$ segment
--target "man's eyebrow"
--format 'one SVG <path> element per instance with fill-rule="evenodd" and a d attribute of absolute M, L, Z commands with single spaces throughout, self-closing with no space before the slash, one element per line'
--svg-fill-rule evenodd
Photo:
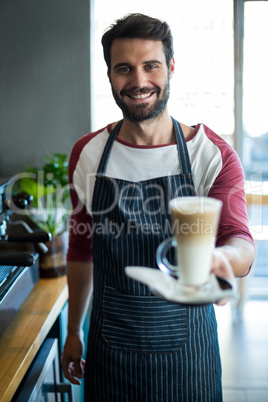
<path fill-rule="evenodd" d="M 149 60 L 142 63 L 144 64 L 148 64 L 152 63 L 153 65 L 153 63 L 157 64 L 161 64 L 163 63 L 159 60 L 155 59 L 151 60 Z"/>
<path fill-rule="evenodd" d="M 130 67 L 131 65 L 131 63 L 125 62 L 119 62 L 121 63 L 117 63 L 114 67 L 113 65 L 113 69 L 115 69 L 125 66 Z M 145 61 L 141 64 L 162 64 L 162 62 L 156 59 L 151 60 Z"/>
<path fill-rule="evenodd" d="M 125 66 L 130 66 L 130 63 L 124 62 L 126 63 L 122 62 L 121 63 L 117 63 L 114 67 L 113 65 L 113 69 L 114 69 Z"/>

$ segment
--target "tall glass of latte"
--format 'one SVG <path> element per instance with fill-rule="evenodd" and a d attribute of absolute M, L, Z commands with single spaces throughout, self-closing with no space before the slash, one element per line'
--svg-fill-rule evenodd
<path fill-rule="evenodd" d="M 204 197 L 178 197 L 170 201 L 172 224 L 173 238 L 165 240 L 158 248 L 157 253 L 157 262 L 160 269 L 173 275 L 178 277 L 181 284 L 192 286 L 199 286 L 207 282 L 210 272 L 211 267 L 212 253 L 215 245 L 222 203 L 221 201 L 212 198 Z M 172 244 L 176 248 L 177 262 L 176 266 L 169 265 L 166 255 Z"/>

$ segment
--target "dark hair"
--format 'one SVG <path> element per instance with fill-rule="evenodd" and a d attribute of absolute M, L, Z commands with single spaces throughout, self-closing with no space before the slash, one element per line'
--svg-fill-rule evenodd
<path fill-rule="evenodd" d="M 104 56 L 109 72 L 111 68 L 111 47 L 114 40 L 118 38 L 138 38 L 162 41 L 164 49 L 167 65 L 169 66 L 174 53 L 173 50 L 173 40 L 170 28 L 167 23 L 151 17 L 141 14 L 136 13 L 134 14 L 129 14 L 122 18 L 115 21 L 104 34 L 102 38 L 102 43 Z"/>

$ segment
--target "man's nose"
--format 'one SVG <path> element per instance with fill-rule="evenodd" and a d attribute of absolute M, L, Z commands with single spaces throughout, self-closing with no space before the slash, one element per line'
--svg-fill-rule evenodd
<path fill-rule="evenodd" d="M 132 86 L 141 88 L 147 85 L 147 79 L 146 74 L 143 69 L 136 69 L 132 71 L 131 82 Z"/>

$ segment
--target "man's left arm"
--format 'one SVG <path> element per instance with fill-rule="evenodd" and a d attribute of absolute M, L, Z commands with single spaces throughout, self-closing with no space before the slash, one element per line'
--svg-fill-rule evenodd
<path fill-rule="evenodd" d="M 253 263 L 255 256 L 255 249 L 253 245 L 246 240 L 239 238 L 230 238 L 224 245 L 220 247 L 215 248 L 213 253 L 212 264 L 211 272 L 220 277 L 224 278 L 233 282 L 236 277 L 241 277 L 247 275 Z M 224 299 L 217 302 L 216 304 L 221 305 L 225 305 L 228 301 L 228 299 Z"/>
<path fill-rule="evenodd" d="M 254 260 L 255 256 L 255 249 L 253 245 L 245 239 L 239 238 L 232 238 L 228 240 L 223 246 L 215 248 L 213 255 L 211 271 L 216 275 L 228 279 L 234 279 L 234 277 L 241 277 L 247 275 Z"/>
<path fill-rule="evenodd" d="M 246 200 L 244 188 L 245 188 L 245 179 L 243 169 L 240 161 L 237 155 L 232 148 L 221 139 L 217 139 L 217 145 L 221 151 L 222 159 L 222 166 L 220 171 L 209 191 L 208 197 L 216 198 L 222 201 L 222 208 L 215 248 L 213 255 L 212 266 L 211 271 L 219 276 L 227 278 L 242 277 L 248 274 L 253 263 L 255 255 L 255 248 L 253 239 L 251 234 L 249 228 Z"/>

